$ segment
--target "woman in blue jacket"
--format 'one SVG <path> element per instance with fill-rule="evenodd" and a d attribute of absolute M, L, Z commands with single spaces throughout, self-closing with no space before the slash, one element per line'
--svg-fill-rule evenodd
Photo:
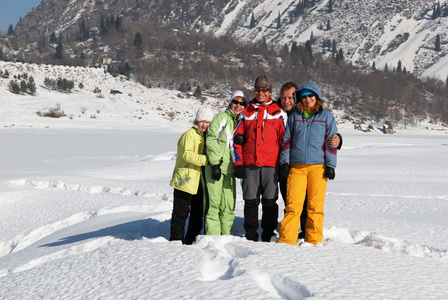
<path fill-rule="evenodd" d="M 324 207 L 327 179 L 333 180 L 335 176 L 334 170 L 336 166 L 337 149 L 327 144 L 326 140 L 338 132 L 334 116 L 324 108 L 324 100 L 318 87 L 312 83 L 305 83 L 294 92 L 294 99 L 298 109 L 288 118 L 287 127 L 284 135 L 280 159 L 280 178 L 287 178 L 287 196 L 288 202 L 285 208 L 285 216 L 280 225 L 278 242 L 297 245 L 297 234 L 300 224 L 300 218 L 306 194 L 308 198 L 307 210 L 308 216 L 305 227 L 306 231 L 305 241 L 315 245 L 322 242 L 323 234 Z"/>

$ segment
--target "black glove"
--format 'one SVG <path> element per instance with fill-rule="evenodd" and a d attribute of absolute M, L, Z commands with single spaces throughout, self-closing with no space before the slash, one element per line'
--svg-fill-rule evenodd
<path fill-rule="evenodd" d="M 245 142 L 245 138 L 244 135 L 240 134 L 236 134 L 238 135 L 235 135 L 233 139 L 234 143 L 234 144 L 239 145 L 244 145 L 246 141 Z"/>
<path fill-rule="evenodd" d="M 236 178 L 240 178 L 243 179 L 245 178 L 245 172 L 244 167 L 243 165 L 239 165 L 234 168 L 234 174 Z"/>
<path fill-rule="evenodd" d="M 212 165 L 211 168 L 212 168 L 211 177 L 212 179 L 217 181 L 220 180 L 221 177 L 221 173 L 220 164 L 215 164 L 217 165 Z"/>
<path fill-rule="evenodd" d="M 289 164 L 287 163 L 285 163 L 280 166 L 279 175 L 279 181 L 281 181 L 282 182 L 287 180 L 289 173 Z"/>
<path fill-rule="evenodd" d="M 327 166 L 325 170 L 324 176 L 328 178 L 329 180 L 333 180 L 335 177 L 335 172 L 334 168 L 329 167 Z"/>

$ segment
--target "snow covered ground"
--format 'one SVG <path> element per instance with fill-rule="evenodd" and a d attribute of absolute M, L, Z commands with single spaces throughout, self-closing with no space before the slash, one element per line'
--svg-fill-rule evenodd
<path fill-rule="evenodd" d="M 306 299 L 443 299 L 448 297 L 448 188 L 448 137 L 446 128 L 426 124 L 419 128 L 398 129 L 395 135 L 356 132 L 351 124 L 339 124 L 345 142 L 339 156 L 335 180 L 328 183 L 325 213 L 323 247 L 308 247 L 247 241 L 243 236 L 243 203 L 240 186 L 237 191 L 236 219 L 230 236 L 199 236 L 195 244 L 190 246 L 168 241 L 173 196 L 169 183 L 174 165 L 177 139 L 189 127 L 195 111 L 201 104 L 192 98 L 179 98 L 176 91 L 149 89 L 88 69 L 81 73 L 94 73 L 82 81 L 86 87 L 71 94 L 49 91 L 42 87 L 43 78 L 37 67 L 34 74 L 38 87 L 37 97 L 13 95 L 6 88 L 8 81 L 0 79 L 0 299 Z M 58 102 L 68 115 L 58 120 L 36 116 L 36 110 L 53 107 Z M 109 88 L 123 90 L 122 96 L 105 93 L 100 97 L 90 91 L 97 85 L 107 92 Z M 220 111 L 226 100 L 210 98 L 205 103 Z M 165 113 L 170 110 L 178 112 L 173 122 Z M 280 221 L 283 216 L 283 202 L 280 197 Z M 55 72 L 61 68 L 50 68 L 47 72 Z"/>

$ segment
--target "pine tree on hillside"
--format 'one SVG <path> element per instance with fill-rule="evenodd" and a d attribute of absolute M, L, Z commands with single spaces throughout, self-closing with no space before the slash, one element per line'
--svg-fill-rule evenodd
<path fill-rule="evenodd" d="M 251 29 L 255 28 L 256 24 L 255 23 L 254 13 L 252 13 L 250 24 L 249 28 L 250 26 L 250 30 Z"/>
<path fill-rule="evenodd" d="M 329 0 L 328 7 L 328 12 L 331 13 L 333 12 L 333 0 Z"/>
<path fill-rule="evenodd" d="M 336 41 L 334 39 L 332 42 L 332 46 L 331 53 L 332 51 L 332 56 L 335 56 L 337 53 Z"/>
<path fill-rule="evenodd" d="M 339 66 L 340 62 L 344 61 L 344 57 L 342 48 L 341 47 L 337 55 L 336 54 L 335 62 L 337 66 L 338 64 Z"/>
<path fill-rule="evenodd" d="M 304 14 L 305 8 L 305 4 L 304 0 L 300 0 L 302 1 L 299 1 L 299 3 L 297 3 L 294 13 L 294 16 L 297 17 L 298 17 Z"/>
<path fill-rule="evenodd" d="M 142 57 L 143 55 L 143 41 L 142 36 L 140 32 L 137 32 L 135 35 L 133 43 L 134 47 L 134 49 L 136 56 L 137 59 Z"/>
<path fill-rule="evenodd" d="M 0 61 L 4 60 L 3 56 L 4 56 L 3 52 L 3 48 L 1 46 L 0 48 Z"/>
<path fill-rule="evenodd" d="M 441 35 L 437 34 L 435 42 L 435 51 L 439 52 L 441 51 L 441 47 L 440 36 Z"/>
<path fill-rule="evenodd" d="M 402 71 L 402 67 L 401 60 L 399 60 L 397 66 L 396 72 L 399 73 L 403 72 Z"/>
<path fill-rule="evenodd" d="M 55 33 L 56 32 L 52 32 L 50 36 L 49 42 L 52 44 L 56 44 L 57 42 L 57 37 Z"/>
<path fill-rule="evenodd" d="M 59 59 L 62 60 L 63 58 L 63 50 L 62 37 L 60 37 L 58 41 L 58 43 L 55 49 L 56 51 L 55 55 L 54 56 L 55 59 Z"/>
<path fill-rule="evenodd" d="M 280 12 L 278 13 L 277 24 L 277 28 L 278 30 L 281 26 L 281 21 Z"/>
<path fill-rule="evenodd" d="M 85 41 L 89 39 L 90 35 L 90 32 L 83 18 L 80 23 L 80 39 L 81 41 Z"/>
<path fill-rule="evenodd" d="M 13 35 L 14 33 L 13 25 L 11 25 L 13 24 L 9 25 L 7 34 L 9 35 Z"/>

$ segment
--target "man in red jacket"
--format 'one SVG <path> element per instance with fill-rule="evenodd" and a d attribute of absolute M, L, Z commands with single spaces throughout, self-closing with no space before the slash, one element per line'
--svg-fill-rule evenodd
<path fill-rule="evenodd" d="M 234 159 L 235 177 L 242 179 L 243 198 L 245 202 L 244 209 L 244 227 L 246 232 L 245 237 L 249 240 L 258 241 L 258 207 L 261 200 L 262 206 L 261 228 L 263 229 L 261 237 L 262 241 L 269 242 L 277 226 L 278 212 L 278 206 L 276 202 L 278 198 L 278 179 L 279 157 L 287 116 L 285 112 L 271 97 L 272 87 L 270 79 L 263 75 L 256 78 L 254 89 L 255 97 L 240 115 L 240 122 L 235 131 L 234 150 Z M 244 142 L 239 142 L 239 137 Z"/>

